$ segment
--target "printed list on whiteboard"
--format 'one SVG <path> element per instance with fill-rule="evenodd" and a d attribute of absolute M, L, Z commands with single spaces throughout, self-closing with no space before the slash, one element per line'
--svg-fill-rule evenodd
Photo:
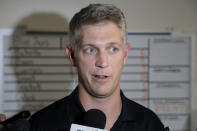
<path fill-rule="evenodd" d="M 158 115 L 164 124 L 171 127 L 172 129 L 182 131 L 190 130 L 190 106 L 191 70 L 191 37 L 173 37 L 169 35 L 163 35 L 135 34 L 130 33 L 128 36 L 128 40 L 131 44 L 131 50 L 126 64 L 123 70 L 121 81 L 121 89 L 127 97 L 152 110 Z M 77 84 L 77 76 L 76 69 L 73 68 L 65 54 L 65 46 L 68 42 L 67 35 L 53 34 L 25 34 L 24 32 L 15 34 L 11 31 L 5 32 L 1 30 L 0 37 L 0 44 L 3 45 L 3 63 L 1 63 L 3 68 L 2 75 L 3 77 L 0 97 L 1 101 L 0 110 L 8 116 L 8 117 L 22 110 L 29 110 L 33 113 L 61 98 L 62 98 L 70 94 Z"/>

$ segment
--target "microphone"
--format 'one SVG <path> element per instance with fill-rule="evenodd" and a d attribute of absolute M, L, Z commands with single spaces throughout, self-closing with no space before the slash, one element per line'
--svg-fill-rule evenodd
<path fill-rule="evenodd" d="M 82 125 L 87 126 L 93 127 L 97 128 L 104 129 L 106 122 L 106 117 L 104 113 L 105 112 L 100 111 L 102 110 L 95 109 L 91 109 L 87 111 L 84 116 L 82 120 Z"/>
<path fill-rule="evenodd" d="M 23 118 L 21 118 L 17 119 L 12 125 L 9 125 L 5 127 L 1 130 L 0 131 L 29 131 L 30 129 L 30 123 L 28 122 L 29 121 Z"/>
<path fill-rule="evenodd" d="M 0 122 L 0 124 L 1 124 L 5 126 L 8 124 L 10 124 L 14 123 L 17 119 L 22 118 L 26 119 L 27 118 L 31 115 L 29 111 L 22 111 L 18 113 L 8 119 L 4 120 L 6 121 Z"/>
<path fill-rule="evenodd" d="M 85 113 L 83 118 L 82 119 L 81 123 L 80 123 L 81 125 L 76 124 L 72 124 L 71 126 L 71 130 L 69 131 L 106 131 L 108 130 L 103 130 L 105 126 L 106 122 L 106 117 L 104 113 L 104 112 L 101 111 L 97 109 L 91 109 L 89 110 Z"/>
<path fill-rule="evenodd" d="M 170 127 L 166 126 L 168 127 L 165 127 L 165 131 L 173 131 Z"/>

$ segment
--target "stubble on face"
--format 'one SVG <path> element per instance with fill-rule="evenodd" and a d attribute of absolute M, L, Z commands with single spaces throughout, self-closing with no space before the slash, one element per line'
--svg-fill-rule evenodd
<path fill-rule="evenodd" d="M 119 92 L 120 88 L 120 77 L 122 72 L 123 66 L 124 65 L 126 60 L 125 53 L 125 46 L 122 39 L 120 30 L 114 23 L 110 22 L 104 22 L 106 23 L 101 23 L 94 25 L 86 25 L 81 28 L 81 42 L 78 47 L 78 49 L 75 60 L 78 71 L 79 88 L 83 88 L 83 92 L 88 94 L 94 97 L 101 98 L 109 97 L 111 95 L 115 92 Z"/>

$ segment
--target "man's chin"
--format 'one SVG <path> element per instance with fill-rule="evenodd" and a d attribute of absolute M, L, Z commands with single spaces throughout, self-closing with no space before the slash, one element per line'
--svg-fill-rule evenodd
<path fill-rule="evenodd" d="M 101 92 L 101 90 L 97 91 L 99 90 L 95 91 L 91 94 L 95 97 L 98 98 L 106 98 L 112 95 L 113 93 L 113 91 L 102 90 Z"/>

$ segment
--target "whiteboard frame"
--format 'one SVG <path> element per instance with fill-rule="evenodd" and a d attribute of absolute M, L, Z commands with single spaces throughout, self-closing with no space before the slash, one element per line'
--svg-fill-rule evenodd
<path fill-rule="evenodd" d="M 3 86 L 2 88 L 3 82 L 2 84 L 3 78 L 3 37 L 6 35 L 10 35 L 14 32 L 13 31 L 12 29 L 0 29 L 0 62 L 1 60 L 0 67 L 0 113 L 3 113 L 3 106 L 2 108 L 3 104 L 3 97 L 2 99 L 3 93 Z"/>

